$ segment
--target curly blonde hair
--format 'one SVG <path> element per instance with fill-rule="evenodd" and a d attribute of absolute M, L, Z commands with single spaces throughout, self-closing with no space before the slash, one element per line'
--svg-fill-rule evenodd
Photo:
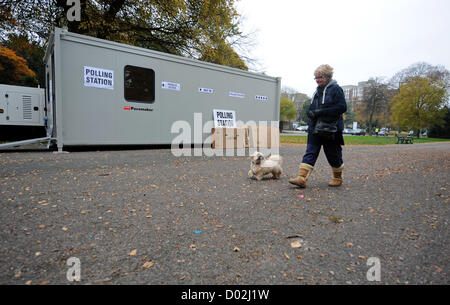
<path fill-rule="evenodd" d="M 325 64 L 321 65 L 316 69 L 314 73 L 315 75 L 318 74 L 325 76 L 331 79 L 333 76 L 334 69 L 329 65 L 328 64 Z"/>

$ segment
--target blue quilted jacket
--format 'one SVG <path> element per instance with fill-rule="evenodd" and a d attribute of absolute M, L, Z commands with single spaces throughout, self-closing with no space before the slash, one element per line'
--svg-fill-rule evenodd
<path fill-rule="evenodd" d="M 338 120 L 338 131 L 342 132 L 344 128 L 344 124 L 342 114 L 347 111 L 347 105 L 345 99 L 344 93 L 342 89 L 335 80 L 331 80 L 325 88 L 317 87 L 317 89 L 313 96 L 313 98 L 309 110 L 314 110 L 318 108 L 322 109 L 323 113 L 322 112 L 321 118 L 326 121 L 333 121 Z M 309 128 L 308 129 L 309 133 L 313 130 L 317 120 L 310 119 L 308 123 Z"/>

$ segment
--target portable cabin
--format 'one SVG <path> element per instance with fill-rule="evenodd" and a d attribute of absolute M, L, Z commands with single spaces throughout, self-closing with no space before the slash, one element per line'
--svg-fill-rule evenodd
<path fill-rule="evenodd" d="M 171 144 L 176 135 L 170 131 L 175 121 L 187 121 L 194 131 L 194 114 L 201 114 L 202 122 L 213 121 L 213 110 L 224 109 L 234 112 L 237 120 L 242 122 L 255 121 L 279 121 L 281 78 L 277 78 L 146 49 L 72 33 L 56 27 L 50 37 L 44 60 L 46 71 L 46 99 L 48 114 L 47 135 L 56 141 L 59 151 L 65 146 L 106 145 L 130 145 Z M 209 135 L 205 133 L 200 137 L 192 135 L 192 144 L 199 144 Z"/>

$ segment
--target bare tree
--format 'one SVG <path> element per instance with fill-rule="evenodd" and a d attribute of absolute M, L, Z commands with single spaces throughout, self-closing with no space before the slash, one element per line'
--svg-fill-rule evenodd
<path fill-rule="evenodd" d="M 408 83 L 417 78 L 428 78 L 434 81 L 438 81 L 444 83 L 448 89 L 450 86 L 450 73 L 444 66 L 440 65 L 434 66 L 425 62 L 418 62 L 404 69 L 397 73 L 391 78 L 389 82 L 390 86 L 394 88 L 398 88 L 402 85 Z"/>
<path fill-rule="evenodd" d="M 383 78 L 377 78 L 379 77 L 369 79 L 367 86 L 364 90 L 362 102 L 358 104 L 356 112 L 357 112 L 358 120 L 365 121 L 370 132 L 374 126 L 374 124 L 378 119 L 382 118 L 384 113 L 388 112 L 388 86 L 386 82 L 383 82 Z"/>

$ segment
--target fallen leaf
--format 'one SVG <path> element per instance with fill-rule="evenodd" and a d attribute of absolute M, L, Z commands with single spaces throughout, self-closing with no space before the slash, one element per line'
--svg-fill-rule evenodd
<path fill-rule="evenodd" d="M 63 227 L 62 230 L 64 231 L 68 231 L 68 228 L 67 227 Z"/>
<path fill-rule="evenodd" d="M 240 250 L 240 248 L 236 247 L 234 247 L 233 250 L 235 252 L 239 252 Z"/>
<path fill-rule="evenodd" d="M 439 267 L 435 265 L 434 264 L 434 268 L 440 273 L 443 273 L 443 270 Z"/>
<path fill-rule="evenodd" d="M 137 254 L 137 249 L 132 250 L 128 255 L 130 256 L 133 256 Z"/>
<path fill-rule="evenodd" d="M 150 261 L 146 261 L 148 262 L 144 263 L 142 267 L 146 269 L 151 268 L 154 264 L 154 263 Z"/>
<path fill-rule="evenodd" d="M 299 242 L 301 241 L 292 241 L 294 242 L 290 242 L 292 243 L 290 244 L 292 248 L 299 248 L 303 245 Z"/>
<path fill-rule="evenodd" d="M 334 223 L 336 224 L 343 223 L 344 221 L 342 217 L 341 216 L 337 216 L 331 215 L 333 216 L 329 216 L 329 220 Z"/>
<path fill-rule="evenodd" d="M 22 274 L 21 270 L 16 270 L 15 273 L 14 278 L 19 278 L 23 275 Z"/>

